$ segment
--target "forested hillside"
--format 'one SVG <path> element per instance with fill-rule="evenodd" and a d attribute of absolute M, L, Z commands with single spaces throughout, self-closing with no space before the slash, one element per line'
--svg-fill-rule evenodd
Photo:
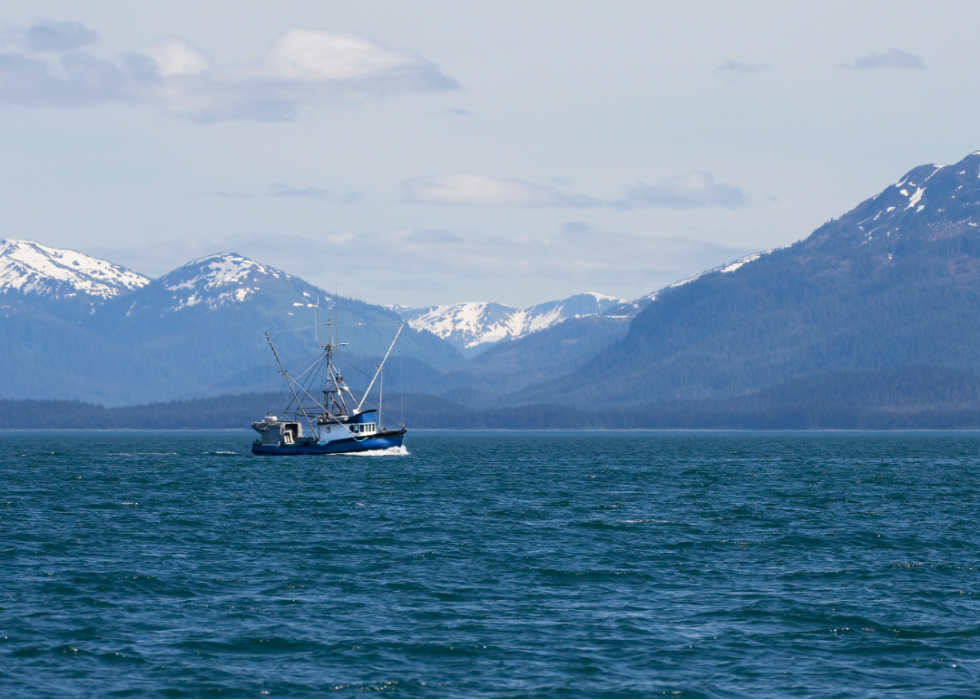
<path fill-rule="evenodd" d="M 805 377 L 760 392 L 735 398 L 697 401 L 671 401 L 597 411 L 585 406 L 574 407 L 543 404 L 510 408 L 475 409 L 441 398 L 420 394 L 387 394 L 381 422 L 390 427 L 403 422 L 410 429 L 817 429 L 980 429 L 980 377 L 966 372 L 925 367 L 907 367 L 883 371 L 841 372 Z M 112 408 L 72 401 L 0 400 L 0 429 L 245 429 L 269 410 L 289 404 L 288 392 L 240 395 Z"/>
<path fill-rule="evenodd" d="M 319 304 L 323 319 L 340 319 L 347 361 L 373 372 L 369 357 L 383 355 L 403 322 L 393 311 L 342 296 L 337 310 L 334 297 L 295 276 L 230 253 L 214 255 L 191 262 L 159 279 L 150 281 L 111 265 L 106 268 L 123 282 L 89 294 L 90 279 L 82 274 L 67 281 L 46 278 L 43 272 L 55 262 L 75 256 L 97 273 L 109 263 L 16 240 L 11 253 L 28 252 L 33 266 L 9 260 L 0 277 L 0 349 L 5 359 L 5 371 L 0 374 L 0 396 L 30 398 L 70 398 L 115 405 L 226 393 L 270 390 L 279 387 L 278 367 L 264 332 L 269 332 L 287 369 L 301 372 L 317 357 L 314 307 Z M 404 327 L 399 339 L 398 356 L 437 367 L 450 367 L 464 360 L 450 344 L 428 332 Z"/>
<path fill-rule="evenodd" d="M 586 399 L 594 405 L 646 404 L 654 401 L 719 398 L 752 392 L 809 374 L 923 365 L 980 372 L 980 155 L 975 153 L 952 167 L 922 166 L 845 216 L 824 225 L 803 242 L 763 255 L 731 272 L 718 271 L 665 291 L 635 318 L 626 337 L 571 374 L 509 398 L 510 402 L 560 402 L 568 405 Z"/>
<path fill-rule="evenodd" d="M 446 414 L 421 411 L 432 424 L 511 424 L 518 406 L 563 406 L 542 412 L 522 411 L 523 420 L 537 425 L 612 424 L 593 411 L 634 408 L 616 416 L 615 424 L 674 425 L 686 414 L 690 424 L 729 424 L 746 409 L 768 411 L 775 397 L 746 399 L 776 386 L 790 386 L 801 396 L 803 378 L 852 372 L 880 377 L 893 370 L 980 372 L 980 151 L 951 166 L 923 166 L 792 246 L 748 257 L 602 313 L 558 317 L 555 303 L 541 308 L 540 329 L 524 328 L 516 339 L 501 340 L 468 361 L 448 340 L 406 324 L 383 375 L 387 391 L 434 396 L 452 403 Z M 0 380 L 0 395 L 9 398 L 77 399 L 111 406 L 276 390 L 283 386 L 264 332 L 269 332 L 287 369 L 302 373 L 316 358 L 315 308 L 341 322 L 339 365 L 352 389 L 363 391 L 403 320 L 390 309 L 340 297 L 337 309 L 331 296 L 295 276 L 228 252 L 193 261 L 154 281 L 107 262 L 25 241 L 0 241 L 0 349 L 6 361 Z M 932 401 L 919 380 L 908 384 L 906 409 L 960 410 L 955 404 Z M 849 402 L 833 399 L 830 404 L 860 411 L 899 411 L 899 406 L 870 406 L 868 395 Z M 738 424 L 769 424 L 755 413 Z M 556 304 L 575 312 L 574 297 Z M 471 303 L 455 309 L 467 319 Z M 739 397 L 738 410 L 723 401 Z M 493 408 L 510 411 L 491 418 Z M 706 419 L 716 408 L 719 422 Z M 590 312 L 600 308 L 592 294 Z"/>

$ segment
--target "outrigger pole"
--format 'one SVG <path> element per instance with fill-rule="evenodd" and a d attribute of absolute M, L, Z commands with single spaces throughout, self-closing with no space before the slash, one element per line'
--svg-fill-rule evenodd
<path fill-rule="evenodd" d="M 360 402 L 355 409 L 355 412 L 360 412 L 361 407 L 368 396 L 373 384 L 381 371 L 404 326 L 404 321 L 399 327 L 394 339 L 384 357 L 381 364 L 378 367 L 375 374 L 365 392 Z"/>
<path fill-rule="evenodd" d="M 316 430 L 302 406 L 301 402 L 292 386 L 292 381 L 281 362 L 270 336 L 267 331 L 265 334 L 279 366 L 282 374 L 286 380 L 292 394 L 297 405 L 298 410 L 303 416 L 310 427 L 311 433 L 316 434 Z"/>

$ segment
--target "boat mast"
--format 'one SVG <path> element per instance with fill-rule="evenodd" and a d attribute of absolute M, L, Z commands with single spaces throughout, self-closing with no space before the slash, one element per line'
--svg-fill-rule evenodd
<path fill-rule="evenodd" d="M 343 396 L 344 386 L 342 376 L 337 373 L 332 361 L 332 357 L 334 349 L 347 345 L 338 341 L 339 318 L 339 296 L 335 293 L 335 322 L 326 321 L 327 330 L 325 342 L 319 345 L 325 351 L 325 377 L 324 402 L 325 416 L 334 416 L 334 405 L 339 411 L 341 416 L 346 416 L 348 410 Z"/>

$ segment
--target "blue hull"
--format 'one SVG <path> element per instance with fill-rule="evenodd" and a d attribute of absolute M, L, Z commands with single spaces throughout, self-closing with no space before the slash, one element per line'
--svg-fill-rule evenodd
<path fill-rule="evenodd" d="M 341 454 L 380 450 L 401 446 L 406 430 L 395 432 L 379 433 L 359 440 L 354 438 L 338 440 L 325 443 L 272 445 L 257 443 L 252 443 L 252 453 L 259 455 L 310 455 Z"/>

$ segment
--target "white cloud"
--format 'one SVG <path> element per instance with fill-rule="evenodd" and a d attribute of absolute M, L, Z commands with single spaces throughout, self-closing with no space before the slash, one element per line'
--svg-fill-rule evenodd
<path fill-rule="evenodd" d="M 753 251 L 682 238 L 657 237 L 602 230 L 582 222 L 568 222 L 558 230 L 541 235 L 490 235 L 459 231 L 419 229 L 397 229 L 363 232 L 342 231 L 309 238 L 266 232 L 209 240 L 187 238 L 130 249 L 88 249 L 84 251 L 150 276 L 159 276 L 195 258 L 218 251 L 233 251 L 331 289 L 338 270 L 343 270 L 342 290 L 352 284 L 361 288 L 400 290 L 406 294 L 385 292 L 379 297 L 411 305 L 462 300 L 445 296 L 446 291 L 477 280 L 509 286 L 532 279 L 560 282 L 579 290 L 598 287 L 621 296 L 628 287 L 647 294 L 664 285 L 739 258 Z M 423 294 L 440 293 L 422 300 Z"/>
<path fill-rule="evenodd" d="M 200 121 L 229 120 L 288 120 L 312 105 L 361 101 L 393 95 L 454 89 L 457 85 L 432 63 L 405 49 L 392 49 L 358 34 L 323 32 L 295 29 L 277 38 L 260 61 L 245 65 L 219 65 L 183 37 L 171 37 L 112 61 L 99 59 L 85 51 L 72 51 L 96 40 L 96 33 L 76 22 L 39 25 L 23 30 L 15 44 L 19 49 L 0 53 L 0 104 L 71 106 L 115 102 L 155 105 L 171 113 Z"/>
<path fill-rule="evenodd" d="M 419 306 L 484 297 L 518 305 L 522 297 L 540 299 L 543 287 L 558 297 L 590 289 L 625 297 L 637 297 L 698 273 L 738 259 L 755 250 L 715 244 L 686 237 L 662 237 L 646 234 L 597 228 L 579 218 L 580 211 L 563 226 L 544 231 L 443 228 L 349 229 L 325 226 L 319 234 L 297 235 L 263 231 L 225 237 L 187 237 L 144 245 L 135 239 L 129 248 L 88 248 L 85 252 L 151 276 L 160 276 L 190 260 L 218 251 L 232 251 L 299 276 L 330 291 L 339 280 L 342 294 L 378 303 L 398 303 Z"/>
<path fill-rule="evenodd" d="M 310 83 L 372 80 L 380 76 L 425 67 L 425 63 L 409 52 L 389 49 L 355 34 L 340 34 L 294 29 L 276 40 L 266 55 L 260 70 L 273 79 Z"/>
<path fill-rule="evenodd" d="M 734 209 L 750 203 L 750 197 L 738 187 L 717 181 L 709 171 L 692 171 L 686 174 L 667 178 L 655 185 L 637 184 L 630 188 L 622 204 L 628 208 L 641 208 L 654 207 L 684 209 L 717 207 Z"/>
<path fill-rule="evenodd" d="M 181 37 L 174 37 L 152 44 L 142 49 L 138 53 L 152 61 L 159 76 L 163 78 L 167 78 L 178 75 L 194 75 L 204 73 L 211 69 L 211 62 L 208 56 Z"/>
<path fill-rule="evenodd" d="M 564 194 L 555 188 L 515 180 L 475 174 L 457 174 L 414 179 L 404 183 L 404 198 L 406 202 L 466 206 L 574 207 L 600 206 L 603 202 L 587 197 Z"/>
<path fill-rule="evenodd" d="M 898 49 L 893 49 L 883 54 L 873 53 L 856 59 L 849 63 L 840 64 L 838 67 L 842 69 L 863 70 L 890 69 L 901 70 L 927 70 L 927 66 L 922 59 L 915 55 Z"/>
<path fill-rule="evenodd" d="M 274 184 L 265 196 L 277 198 L 293 198 L 314 200 L 332 204 L 355 204 L 362 200 L 361 192 L 351 191 L 341 194 L 327 189 L 316 187 L 294 187 L 282 184 Z"/>
<path fill-rule="evenodd" d="M 737 187 L 717 181 L 709 171 L 693 171 L 686 174 L 667 178 L 654 185 L 638 183 L 629 188 L 624 198 L 605 200 L 588 196 L 567 194 L 554 187 L 483 175 L 464 174 L 417 178 L 403 183 L 403 200 L 407 202 L 459 206 L 495 206 L 577 208 L 610 207 L 626 210 L 652 207 L 683 209 L 716 207 L 734 209 L 748 204 L 751 200 L 748 194 Z"/>

